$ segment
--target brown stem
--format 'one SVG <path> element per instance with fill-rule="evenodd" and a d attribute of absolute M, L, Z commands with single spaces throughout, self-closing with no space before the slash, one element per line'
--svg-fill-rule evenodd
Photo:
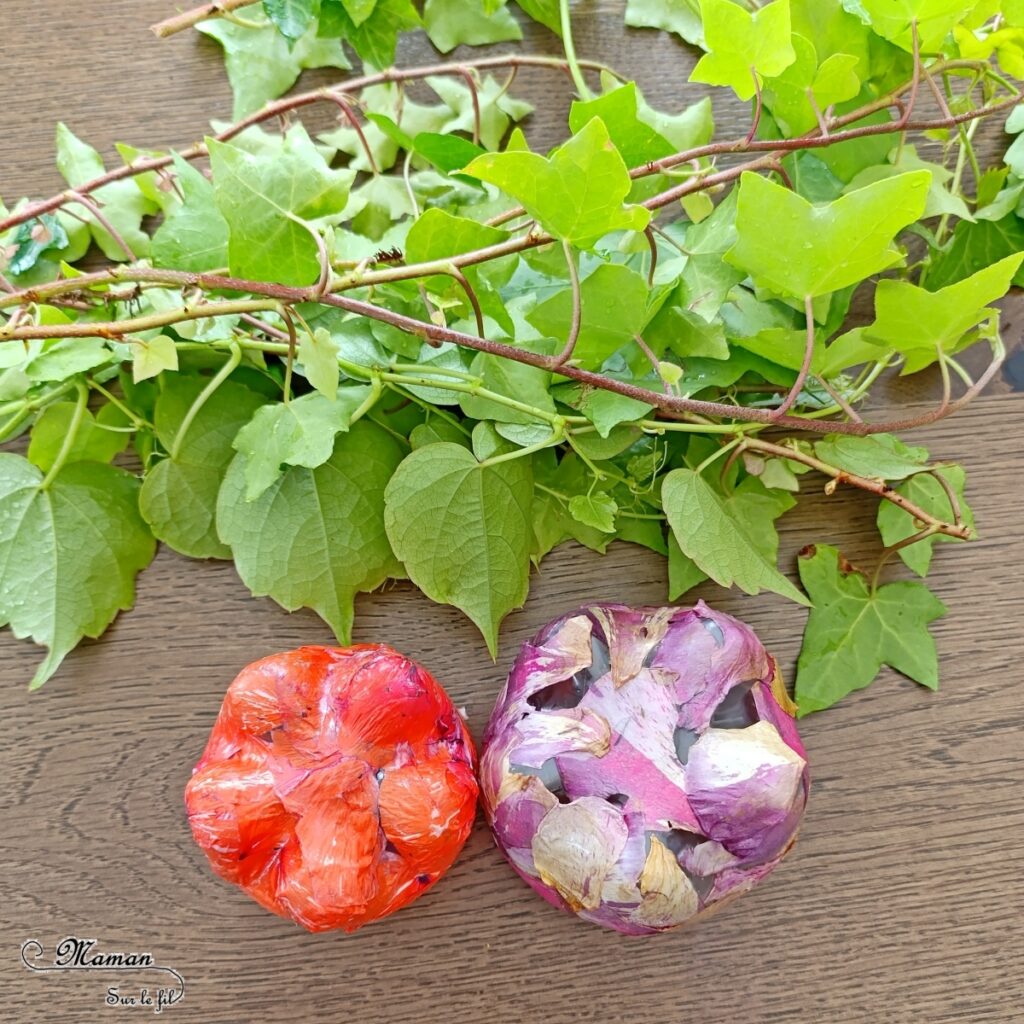
<path fill-rule="evenodd" d="M 754 83 L 756 98 L 755 108 L 751 126 L 744 140 L 744 144 L 749 144 L 754 138 L 760 123 L 763 107 L 763 98 L 760 80 L 754 67 L 749 68 Z"/>
<path fill-rule="evenodd" d="M 250 127 L 290 111 L 321 101 L 334 102 L 334 94 L 348 94 L 375 84 L 416 80 L 436 75 L 462 75 L 464 69 L 475 68 L 481 70 L 509 67 L 565 68 L 564 59 L 535 55 L 498 55 L 462 62 L 459 68 L 444 64 L 426 65 L 403 69 L 392 68 L 354 78 L 327 89 L 322 88 L 292 95 L 273 101 L 212 137 L 218 141 L 228 141 Z M 60 207 L 74 198 L 74 193 L 86 194 L 114 181 L 161 169 L 173 163 L 173 156 L 168 156 L 139 159 L 106 172 L 89 181 L 45 199 L 26 204 L 19 210 L 0 220 L 0 234 L 17 225 Z M 209 154 L 205 143 L 197 143 L 177 153 L 189 162 Z M 605 65 L 594 61 L 580 61 L 580 66 L 595 70 L 608 70 Z"/>
<path fill-rule="evenodd" d="M 295 358 L 297 349 L 297 335 L 292 311 L 286 306 L 280 307 L 280 313 L 285 323 L 287 331 L 288 347 L 285 375 L 283 387 L 283 400 L 285 404 L 289 403 L 291 396 L 291 383 Z"/>
<path fill-rule="evenodd" d="M 316 287 L 300 288 L 237 279 L 216 274 L 115 266 L 98 275 L 84 275 L 73 282 L 81 288 L 88 277 L 95 281 L 137 280 L 214 291 L 235 291 L 266 296 L 265 300 L 237 300 L 209 303 L 120 322 L 32 325 L 14 330 L 0 326 L 0 342 L 20 338 L 40 338 L 97 336 L 115 339 L 132 332 L 205 316 L 257 312 L 276 307 L 272 300 L 288 303 L 315 301 L 397 327 L 432 344 L 447 342 L 550 370 L 552 357 L 418 320 L 363 301 L 331 293 L 316 297 Z M 992 362 L 979 379 L 957 400 L 914 418 L 877 423 L 819 420 L 799 416 L 777 415 L 777 411 L 667 395 L 570 365 L 559 366 L 558 374 L 584 384 L 617 393 L 654 407 L 669 418 L 716 417 L 735 421 L 761 423 L 820 433 L 837 433 L 861 436 L 909 429 L 937 421 L 963 407 L 987 385 L 1003 362 L 1003 352 L 994 349 Z M 20 302 L 38 301 L 49 285 L 17 294 Z M 0 300 L 0 306 L 16 304 L 9 298 Z M 444 274 L 444 265 L 431 271 Z"/>
<path fill-rule="evenodd" d="M 773 415 L 776 419 L 784 416 L 796 401 L 807 379 L 813 358 L 815 334 L 813 311 L 813 300 L 811 296 L 806 296 L 804 301 L 806 324 L 806 340 L 804 357 L 795 382 L 780 405 L 773 411 Z"/>
<path fill-rule="evenodd" d="M 97 203 L 90 198 L 74 190 L 69 193 L 73 200 L 87 209 L 108 233 L 122 250 L 129 262 L 133 263 L 137 262 L 137 257 L 131 248 L 109 219 L 105 215 Z"/>
<path fill-rule="evenodd" d="M 337 104 L 345 118 L 357 136 L 367 160 L 369 167 L 374 175 L 380 175 L 380 170 L 358 118 L 347 100 L 339 93 L 331 93 L 330 98 Z"/>
<path fill-rule="evenodd" d="M 824 376 L 815 377 L 823 389 L 827 392 L 834 402 L 852 421 L 859 422 L 863 422 L 862 418 L 848 401 L 842 396 L 840 392 L 831 386 Z"/>
<path fill-rule="evenodd" d="M 636 333 L 634 340 L 638 347 L 650 363 L 655 373 L 662 381 L 663 385 L 663 389 L 666 394 L 672 394 L 673 392 L 669 383 L 662 374 L 660 362 L 655 353 L 640 335 Z"/>
<path fill-rule="evenodd" d="M 651 261 L 647 277 L 648 287 L 653 287 L 654 278 L 657 267 L 658 259 L 658 252 L 656 240 L 650 225 L 645 228 L 644 233 L 649 245 L 651 256 Z"/>
<path fill-rule="evenodd" d="M 164 38 L 187 29 L 207 19 L 251 4 L 254 0 L 216 0 L 169 18 L 150 26 L 150 30 L 159 38 Z"/>
<path fill-rule="evenodd" d="M 744 438 L 739 447 L 799 462 L 828 476 L 838 484 L 848 484 L 864 490 L 892 503 L 909 514 L 915 519 L 933 528 L 937 532 L 960 539 L 969 539 L 969 531 L 961 524 L 948 524 L 937 518 L 907 499 L 884 481 L 854 474 L 830 465 L 798 449 L 765 441 L 748 435 Z"/>
<path fill-rule="evenodd" d="M 470 91 L 473 110 L 473 125 L 472 140 L 475 146 L 480 144 L 482 125 L 482 118 L 479 97 L 476 80 L 472 72 L 466 67 L 460 66 L 453 69 L 463 77 Z"/>
<path fill-rule="evenodd" d="M 563 249 L 568 270 L 572 294 L 572 303 L 571 320 L 567 339 L 561 352 L 552 358 L 549 364 L 551 369 L 556 369 L 562 366 L 571 358 L 579 336 L 582 317 L 582 302 L 580 284 L 575 256 L 569 243 L 563 241 Z"/>
<path fill-rule="evenodd" d="M 453 266 L 448 269 L 448 274 L 460 284 L 473 310 L 478 334 L 483 338 L 485 333 L 483 313 L 475 290 L 466 276 L 458 267 Z"/>
<path fill-rule="evenodd" d="M 938 483 L 945 493 L 949 501 L 955 524 L 959 527 L 963 521 L 961 508 L 958 497 L 949 481 L 944 477 L 939 469 L 932 469 L 928 472 Z"/>

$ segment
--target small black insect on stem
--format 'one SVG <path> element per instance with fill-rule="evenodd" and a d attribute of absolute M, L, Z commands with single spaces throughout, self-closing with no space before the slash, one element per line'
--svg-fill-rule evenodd
<path fill-rule="evenodd" d="M 404 255 L 401 249 L 396 246 L 386 249 L 380 249 L 373 254 L 372 261 L 375 263 L 383 263 L 387 264 L 394 263 L 400 263 L 404 261 Z"/>

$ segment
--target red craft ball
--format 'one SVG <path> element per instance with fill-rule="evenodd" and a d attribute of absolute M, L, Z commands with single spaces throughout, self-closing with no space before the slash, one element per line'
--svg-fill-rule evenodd
<path fill-rule="evenodd" d="M 347 648 L 306 647 L 268 657 L 246 667 L 230 686 L 204 752 L 186 788 L 185 800 L 192 833 L 218 875 L 236 884 L 268 910 L 293 919 L 312 932 L 338 928 L 351 931 L 404 907 L 433 885 L 454 861 L 470 832 L 476 808 L 475 751 L 467 729 L 443 688 L 420 666 L 384 645 L 360 645 Z"/>

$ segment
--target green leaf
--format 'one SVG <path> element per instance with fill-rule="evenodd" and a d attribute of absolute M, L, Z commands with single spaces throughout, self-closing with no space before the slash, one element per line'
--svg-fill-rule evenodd
<path fill-rule="evenodd" d="M 795 505 L 795 499 L 785 491 L 768 487 L 758 478 L 747 476 L 727 494 L 720 488 L 714 488 L 727 515 L 737 523 L 763 557 L 773 566 L 777 563 L 779 539 L 774 523 L 779 517 Z M 694 586 L 706 579 L 707 575 L 693 560 L 682 552 L 674 534 L 670 534 L 668 542 L 669 564 L 669 600 L 675 600 Z"/>
<path fill-rule="evenodd" d="M 937 351 L 955 352 L 967 333 L 991 315 L 990 305 L 1007 293 L 1024 260 L 1024 252 L 1017 252 L 955 283 L 933 292 L 906 282 L 887 279 L 880 281 L 875 292 L 875 321 L 863 329 L 866 337 L 914 358 L 908 364 L 908 371 L 917 370 L 937 359 Z"/>
<path fill-rule="evenodd" d="M 522 39 L 522 32 L 514 17 L 502 3 L 493 11 L 486 11 L 480 3 L 463 0 L 426 0 L 424 8 L 424 23 L 428 37 L 440 52 L 448 53 L 460 44 L 479 45 Z"/>
<path fill-rule="evenodd" d="M 913 170 L 926 170 L 931 174 L 932 179 L 922 216 L 923 219 L 939 216 L 953 216 L 967 220 L 974 220 L 963 198 L 945 187 L 953 177 L 953 172 L 939 164 L 921 160 L 917 155 L 915 147 L 906 144 L 899 152 L 898 158 L 892 162 L 865 168 L 850 181 L 843 191 L 853 191 L 879 180 Z"/>
<path fill-rule="evenodd" d="M 704 34 L 701 19 L 699 0 L 627 0 L 625 22 L 627 26 L 656 28 L 673 32 L 689 43 L 704 47 Z"/>
<path fill-rule="evenodd" d="M 732 515 L 715 489 L 696 472 L 688 468 L 680 468 L 672 471 L 663 479 L 662 500 L 672 532 L 682 552 L 695 562 L 699 569 L 720 585 L 728 587 L 734 584 L 746 593 L 757 594 L 764 588 L 802 604 L 808 604 L 807 600 L 776 567 L 774 559 L 766 557 L 762 540 L 752 535 L 747 525 Z"/>
<path fill-rule="evenodd" d="M 471 362 L 470 371 L 481 379 L 485 388 L 536 408 L 554 414 L 555 405 L 548 391 L 551 377 L 549 372 L 543 369 L 485 353 L 479 353 Z M 473 419 L 522 424 L 535 424 L 538 417 L 512 408 L 487 398 L 473 395 L 463 395 L 460 399 L 460 404 L 465 414 Z"/>
<path fill-rule="evenodd" d="M 690 81 L 731 87 L 741 100 L 750 100 L 756 90 L 755 73 L 761 78 L 780 75 L 796 58 L 791 39 L 789 0 L 776 0 L 751 13 L 729 0 L 701 0 L 700 8 L 703 22 L 705 44 L 708 51 L 699 61 L 690 76 Z"/>
<path fill-rule="evenodd" d="M 222 384 L 204 403 L 192 421 L 175 457 L 163 459 L 150 467 L 145 475 L 139 501 L 140 511 L 156 537 L 181 554 L 196 558 L 231 558 L 230 548 L 218 538 L 215 524 L 217 497 L 225 473 L 235 453 L 231 443 L 240 429 L 267 399 L 242 385 L 229 381 Z M 174 447 L 182 422 L 208 380 L 201 377 L 177 375 L 162 380 L 153 415 L 157 436 L 167 452 Z"/>
<path fill-rule="evenodd" d="M 862 85 L 855 70 L 860 63 L 859 57 L 845 53 L 833 53 L 820 64 L 813 44 L 802 35 L 794 34 L 791 41 L 796 58 L 783 72 L 766 83 L 765 104 L 788 136 L 802 135 L 816 126 L 817 119 L 811 97 L 820 112 L 833 104 L 857 97 Z"/>
<path fill-rule="evenodd" d="M 618 505 L 611 495 L 600 492 L 591 494 L 573 496 L 570 500 L 568 506 L 569 511 L 573 518 L 583 524 L 606 533 L 615 533 L 615 516 L 618 510 Z"/>
<path fill-rule="evenodd" d="M 858 0 L 858 6 L 869 18 L 871 26 L 877 34 L 909 52 L 913 50 L 912 25 L 916 23 L 920 49 L 925 52 L 939 49 L 946 36 L 957 23 L 976 6 L 978 0 Z"/>
<path fill-rule="evenodd" d="M 873 479 L 901 480 L 921 472 L 928 458 L 928 450 L 918 447 L 909 447 L 892 435 L 882 434 L 861 437 L 850 435 L 832 434 L 814 443 L 815 456 L 828 464 L 851 473 Z"/>
<path fill-rule="evenodd" d="M 559 399 L 577 409 L 592 422 L 601 438 L 609 438 L 614 430 L 619 424 L 632 422 L 645 416 L 652 411 L 653 407 L 647 404 L 620 394 L 603 389 L 585 388 L 578 385 L 571 385 L 558 390 Z"/>
<path fill-rule="evenodd" d="M 21 224 L 15 233 L 11 244 L 14 250 L 9 255 L 5 269 L 12 275 L 20 275 L 35 266 L 41 255 L 45 252 L 65 249 L 69 243 L 68 236 L 60 220 L 52 214 L 43 215 Z"/>
<path fill-rule="evenodd" d="M 338 345 L 331 336 L 330 332 L 323 328 L 317 328 L 311 334 L 303 332 L 298 345 L 298 357 L 305 375 L 314 388 L 329 399 L 334 400 L 337 394 L 339 380 Z"/>
<path fill-rule="evenodd" d="M 213 186 L 200 171 L 176 154 L 174 158 L 175 175 L 185 201 L 169 210 L 152 240 L 152 257 L 155 266 L 198 272 L 216 269 L 228 265 L 228 225 L 217 206 Z"/>
<path fill-rule="evenodd" d="M 497 149 L 510 124 L 520 121 L 533 110 L 530 104 L 509 95 L 501 82 L 493 76 L 487 76 L 477 85 L 477 98 L 480 114 L 480 143 L 488 150 Z M 461 78 L 448 76 L 431 76 L 426 79 L 427 84 L 444 102 L 451 114 L 437 130 L 446 133 L 459 132 L 472 133 L 476 122 L 476 108 L 470 88 Z"/>
<path fill-rule="evenodd" d="M 217 502 L 217 527 L 221 540 L 231 547 L 237 571 L 254 596 L 269 596 L 289 611 L 308 606 L 328 623 L 340 643 L 350 643 L 354 594 L 375 589 L 388 578 L 402 575 L 385 534 L 383 516 L 385 486 L 402 458 L 400 446 L 383 428 L 362 420 L 338 438 L 332 456 L 316 468 L 291 467 L 253 502 L 245 499 L 246 456 L 240 453 L 229 467 Z"/>
<path fill-rule="evenodd" d="M 516 0 L 517 6 L 530 18 L 548 28 L 557 35 L 561 36 L 559 4 L 558 0 Z"/>
<path fill-rule="evenodd" d="M 134 576 L 152 560 L 156 544 L 138 512 L 138 480 L 123 470 L 102 464 L 77 462 L 63 466 L 47 490 L 41 490 L 42 473 L 18 454 L 0 453 L 0 563 L 5 567 L 0 580 L 0 625 L 9 625 L 18 639 L 27 637 L 50 649 L 32 678 L 30 689 L 39 688 L 57 669 L 65 656 L 83 637 L 99 637 L 120 610 L 130 608 L 135 598 Z"/>
<path fill-rule="evenodd" d="M 394 64 L 397 40 L 400 33 L 418 27 L 421 23 L 417 11 L 408 0 L 376 0 L 371 13 L 357 24 L 352 18 L 350 8 L 354 6 L 348 0 L 343 4 L 332 4 L 330 34 L 343 36 L 352 46 L 363 61 L 373 68 L 382 69 Z M 320 31 L 324 35 L 324 17 L 321 16 Z"/>
<path fill-rule="evenodd" d="M 801 551 L 799 566 L 801 580 L 813 603 L 805 631 L 797 668 L 796 697 L 800 716 L 829 707 L 847 694 L 871 684 L 884 663 L 932 690 L 938 687 L 937 649 L 926 625 L 945 614 L 946 608 L 922 583 L 898 582 L 882 586 L 872 594 L 864 577 L 845 562 L 835 547 L 819 545 Z"/>
<path fill-rule="evenodd" d="M 637 89 L 635 82 L 628 82 L 598 97 L 584 101 L 574 101 L 570 109 L 569 124 L 571 131 L 578 132 L 594 117 L 600 117 L 607 130 L 610 138 L 628 167 L 638 166 L 648 161 L 655 160 L 675 152 L 677 148 L 640 116 Z"/>
<path fill-rule="evenodd" d="M 340 0 L 349 17 L 356 26 L 361 25 L 372 13 L 376 4 L 377 0 Z"/>
<path fill-rule="evenodd" d="M 933 252 L 927 276 L 928 288 L 939 289 L 967 278 L 976 272 L 1024 250 L 1024 221 L 1012 213 L 997 221 L 981 219 L 977 223 L 961 222 L 956 225 L 948 248 L 939 253 Z M 1024 270 L 1019 269 L 1012 280 L 1015 285 L 1024 286 Z"/>
<path fill-rule="evenodd" d="M 607 130 L 599 119 L 594 119 L 547 158 L 528 151 L 489 153 L 476 159 L 465 169 L 465 173 L 492 183 L 517 200 L 554 236 L 586 248 L 610 231 L 618 229 L 643 230 L 651 217 L 644 207 L 623 204 L 631 185 L 626 166 L 609 138 Z"/>
<path fill-rule="evenodd" d="M 154 377 L 165 370 L 177 371 L 178 367 L 178 355 L 175 343 L 171 337 L 162 334 L 147 340 L 140 338 L 133 339 L 132 352 L 132 367 L 133 379 L 135 383 Z"/>
<path fill-rule="evenodd" d="M 725 257 L 728 262 L 748 272 L 758 286 L 793 297 L 817 296 L 844 288 L 897 263 L 902 257 L 891 243 L 900 230 L 920 218 L 932 177 L 927 171 L 915 171 L 880 181 L 828 203 L 813 204 L 786 188 L 748 171 L 741 176 L 736 220 L 737 240 Z"/>
<path fill-rule="evenodd" d="M 234 448 L 245 456 L 246 501 L 252 501 L 260 497 L 281 475 L 284 464 L 314 469 L 328 460 L 336 449 L 335 435 L 349 429 L 351 415 L 370 394 L 369 386 L 356 385 L 340 389 L 333 400 L 315 392 L 286 403 L 272 403 L 257 409 L 250 422 L 239 430 L 234 441 Z"/>
<path fill-rule="evenodd" d="M 89 410 L 85 410 L 71 447 L 65 456 L 65 464 L 83 461 L 107 463 L 127 447 L 130 434 L 117 430 L 103 429 L 107 426 L 123 427 L 127 422 L 123 414 L 114 406 L 108 403 L 101 408 L 95 418 Z M 28 460 L 45 472 L 52 467 L 65 442 L 77 403 L 61 401 L 48 405 L 33 426 L 27 453 Z"/>
<path fill-rule="evenodd" d="M 105 185 L 91 193 L 92 200 L 101 207 L 103 215 L 130 247 L 136 257 L 145 257 L 149 253 L 150 239 L 141 226 L 142 218 L 157 211 L 157 206 L 146 199 L 131 180 L 120 180 Z M 100 176 L 105 172 L 105 166 L 97 151 L 82 141 L 63 123 L 58 123 L 56 130 L 57 168 L 68 184 L 74 188 Z M 79 204 L 73 204 L 73 213 L 87 217 L 93 239 L 108 259 L 124 261 L 129 258 L 124 249 L 95 217 Z"/>
<path fill-rule="evenodd" d="M 698 357 L 725 359 L 730 355 L 722 322 L 717 320 L 709 322 L 683 306 L 678 299 L 684 301 L 688 291 L 684 284 L 676 292 L 674 298 L 678 301 L 668 300 L 644 330 L 643 337 L 652 350 L 659 354 L 667 348 L 682 358 Z"/>
<path fill-rule="evenodd" d="M 260 28 L 245 27 L 223 18 L 216 18 L 199 23 L 196 29 L 218 41 L 224 49 L 227 74 L 234 96 L 233 118 L 238 120 L 262 107 L 265 103 L 285 93 L 294 83 L 303 69 L 326 67 L 345 69 L 351 68 L 339 40 L 318 37 L 313 27 L 298 40 L 291 41 L 281 34 L 272 23 Z M 238 12 L 244 16 L 253 9 L 247 7 Z"/>
<path fill-rule="evenodd" d="M 321 266 L 312 220 L 341 214 L 346 205 L 354 172 L 330 169 L 300 124 L 289 130 L 277 155 L 253 155 L 233 145 L 208 139 L 217 205 L 229 227 L 229 264 L 231 272 L 240 277 L 298 286 L 311 284 L 319 277 Z"/>
<path fill-rule="evenodd" d="M 311 26 L 319 11 L 319 0 L 263 0 L 263 9 L 280 33 L 290 40 L 299 40 Z"/>
<path fill-rule="evenodd" d="M 898 493 L 937 518 L 952 522 L 953 511 L 949 497 L 934 474 L 941 475 L 956 495 L 963 523 L 973 531 L 974 523 L 973 514 L 964 497 L 965 475 L 963 468 L 957 464 L 935 468 L 932 473 L 919 473 L 896 487 Z M 890 546 L 918 533 L 919 527 L 910 515 L 889 501 L 880 501 L 877 517 L 877 525 L 884 544 Z M 899 550 L 898 555 L 912 571 L 923 577 L 928 573 L 933 552 L 933 546 L 936 541 L 954 541 L 958 539 L 938 533 Z"/>
<path fill-rule="evenodd" d="M 506 614 L 523 603 L 527 593 L 532 535 L 531 508 L 533 486 L 529 460 L 522 457 L 488 466 L 480 464 L 470 451 L 458 444 L 440 443 L 417 449 L 405 458 L 386 489 L 385 521 L 388 537 L 414 583 L 432 600 L 457 606 L 480 628 L 492 657 L 496 656 L 498 626 Z"/>
<path fill-rule="evenodd" d="M 45 348 L 24 366 L 24 371 L 30 381 L 62 381 L 76 375 L 112 362 L 115 356 L 111 349 L 99 338 L 64 338 L 45 344 Z"/>
<path fill-rule="evenodd" d="M 573 353 L 573 362 L 587 369 L 597 369 L 617 350 L 634 339 L 645 324 L 649 289 L 643 277 L 625 265 L 602 263 L 581 282 L 581 324 L 576 346 Z M 572 297 L 568 290 L 563 290 L 536 306 L 526 317 L 527 321 L 542 334 L 564 344 L 569 334 L 572 311 Z"/>

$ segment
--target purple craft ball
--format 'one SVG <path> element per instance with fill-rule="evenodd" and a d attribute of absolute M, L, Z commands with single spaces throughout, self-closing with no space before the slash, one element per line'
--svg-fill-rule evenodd
<path fill-rule="evenodd" d="M 807 759 L 776 664 L 748 626 L 699 602 L 694 608 L 595 605 L 578 609 L 548 624 L 521 651 L 493 711 L 484 738 L 480 774 L 482 803 L 498 845 L 517 872 L 546 900 L 591 922 L 631 934 L 648 934 L 675 927 L 747 890 L 771 872 L 794 843 L 809 792 Z"/>

